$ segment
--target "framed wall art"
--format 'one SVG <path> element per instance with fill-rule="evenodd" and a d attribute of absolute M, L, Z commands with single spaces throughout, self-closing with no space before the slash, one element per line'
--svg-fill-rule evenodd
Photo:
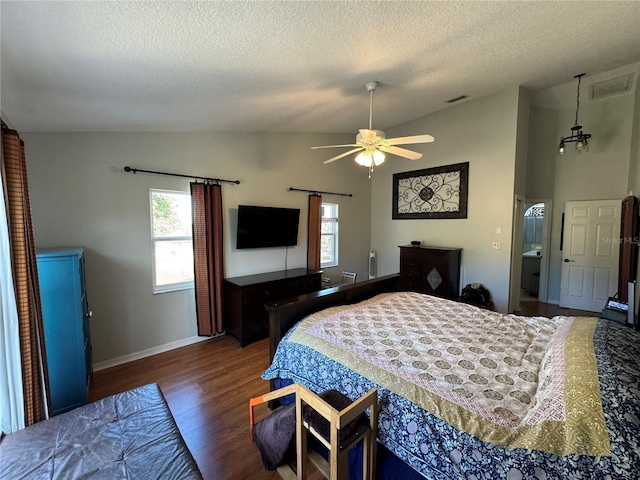
<path fill-rule="evenodd" d="M 392 219 L 442 219 L 467 218 L 468 173 L 469 169 L 469 162 L 413 171 L 393 174 L 393 204 Z"/>

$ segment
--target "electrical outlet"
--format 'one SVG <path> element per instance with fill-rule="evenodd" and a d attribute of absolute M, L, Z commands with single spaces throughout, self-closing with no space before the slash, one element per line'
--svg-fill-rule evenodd
<path fill-rule="evenodd" d="M 496 250 L 500 250 L 501 248 L 501 243 L 499 242 L 493 242 L 492 244 L 492 248 Z"/>

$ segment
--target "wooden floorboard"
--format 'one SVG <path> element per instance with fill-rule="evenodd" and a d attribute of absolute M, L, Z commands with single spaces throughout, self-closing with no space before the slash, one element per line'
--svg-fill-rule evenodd
<path fill-rule="evenodd" d="M 268 340 L 263 340 L 241 348 L 239 343 L 234 337 L 222 336 L 93 373 L 90 389 L 90 402 L 149 383 L 158 383 L 180 430 L 205 479 L 228 480 L 244 479 L 271 480 L 281 478 L 276 471 L 268 471 L 263 468 L 258 448 L 249 439 L 249 399 L 269 391 L 269 382 L 259 378 L 269 364 Z M 256 411 L 257 421 L 269 414 L 266 406 L 257 406 Z M 314 469 L 310 469 L 309 480 L 324 478 Z"/>
<path fill-rule="evenodd" d="M 525 316 L 538 316 L 551 317 L 560 315 L 565 316 L 575 316 L 600 317 L 600 313 L 587 311 L 564 308 L 555 305 L 539 302 L 535 300 L 530 300 L 526 301 L 521 301 L 520 306 L 520 310 L 515 314 Z"/>
<path fill-rule="evenodd" d="M 269 364 L 268 340 L 263 340 L 241 348 L 234 337 L 222 336 L 93 373 L 90 390 L 90 402 L 149 383 L 158 383 L 164 395 L 181 432 L 205 479 L 230 480 L 242 479 L 261 480 L 279 479 L 277 472 L 264 470 L 257 447 L 249 439 L 248 428 L 249 422 L 248 409 L 249 399 L 269 391 L 269 382 L 259 378 Z M 563 309 L 553 305 L 534 302 L 523 302 L 518 314 L 529 316 L 541 315 L 550 317 L 556 315 L 597 316 L 596 313 Z M 260 406 L 256 408 L 257 421 L 269 414 L 265 406 Z M 310 467 L 309 480 L 315 480 L 323 478 L 314 467 Z"/>

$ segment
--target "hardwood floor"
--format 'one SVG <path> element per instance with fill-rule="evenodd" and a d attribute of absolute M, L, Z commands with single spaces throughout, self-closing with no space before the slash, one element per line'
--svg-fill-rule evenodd
<path fill-rule="evenodd" d="M 176 420 L 177 424 L 205 479 L 245 479 L 268 480 L 281 478 L 276 472 L 264 470 L 257 447 L 250 442 L 248 433 L 249 421 L 248 409 L 249 399 L 269 391 L 269 382 L 261 380 L 260 376 L 269 364 L 268 340 L 263 340 L 241 349 L 237 340 L 228 336 L 223 336 L 93 373 L 90 390 L 90 402 L 107 396 L 149 383 L 158 383 Z M 266 406 L 258 406 L 256 410 L 257 420 L 265 417 L 268 412 Z"/>
<path fill-rule="evenodd" d="M 248 409 L 249 399 L 269 391 L 269 382 L 259 379 L 269 363 L 268 340 L 263 340 L 249 345 L 242 349 L 235 338 L 228 336 L 215 338 L 94 373 L 90 389 L 90 402 L 149 383 L 158 383 L 167 401 L 180 430 L 205 479 L 230 480 L 242 479 L 261 480 L 273 480 L 281 478 L 276 472 L 264 470 L 257 447 L 250 442 L 248 432 L 249 420 Z M 535 302 L 523 302 L 519 315 L 536 316 L 572 315 L 593 316 L 598 314 L 565 309 L 552 305 Z M 267 406 L 263 405 L 256 408 L 256 421 L 268 414 Z M 309 480 L 324 478 L 311 465 Z"/>
<path fill-rule="evenodd" d="M 528 300 L 526 301 L 521 301 L 520 306 L 520 310 L 514 313 L 524 316 L 540 316 L 551 317 L 560 315 L 569 316 L 576 316 L 599 317 L 599 313 L 565 308 L 550 304 L 538 302 L 537 300 Z"/>

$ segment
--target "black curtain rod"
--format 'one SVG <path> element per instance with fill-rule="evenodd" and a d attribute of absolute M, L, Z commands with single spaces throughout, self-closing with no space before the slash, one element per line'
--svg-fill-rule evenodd
<path fill-rule="evenodd" d="M 125 165 L 124 170 L 127 172 L 133 172 L 134 174 L 138 172 L 148 173 L 162 175 L 180 177 L 185 178 L 196 179 L 213 182 L 220 182 L 236 184 L 240 184 L 240 180 L 228 180 L 197 176 L 193 175 L 185 175 L 172 173 L 153 171 L 133 168 Z"/>
<path fill-rule="evenodd" d="M 352 197 L 353 195 L 354 194 L 346 193 L 342 193 L 330 192 L 315 190 L 300 189 L 292 187 L 289 187 L 288 191 L 295 191 L 311 193 L 316 194 L 321 194 L 336 195 L 341 196 Z"/>

